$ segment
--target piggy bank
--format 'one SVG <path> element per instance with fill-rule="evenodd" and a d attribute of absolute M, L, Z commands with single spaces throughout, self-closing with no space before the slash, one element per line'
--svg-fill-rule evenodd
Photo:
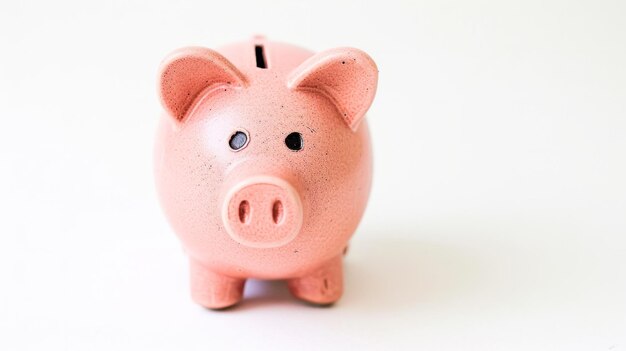
<path fill-rule="evenodd" d="M 343 293 L 343 253 L 362 216 L 369 196 L 372 174 L 372 158 L 369 131 L 364 117 L 375 95 L 378 71 L 374 62 L 366 53 L 354 48 L 337 48 L 315 54 L 299 47 L 255 37 L 245 42 L 228 45 L 216 50 L 200 47 L 183 48 L 173 52 L 164 60 L 160 69 L 158 90 L 164 111 L 159 125 L 155 151 L 156 186 L 162 208 L 189 258 L 192 300 L 210 309 L 226 308 L 242 300 L 245 279 L 285 280 L 292 295 L 307 302 L 324 305 L 337 301 Z"/>

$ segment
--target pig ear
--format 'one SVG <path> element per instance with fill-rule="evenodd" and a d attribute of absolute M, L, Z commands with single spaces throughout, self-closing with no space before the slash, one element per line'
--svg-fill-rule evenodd
<path fill-rule="evenodd" d="M 233 64 L 220 54 L 210 49 L 198 47 L 188 47 L 173 52 L 161 63 L 159 91 L 160 99 L 167 113 L 177 121 L 182 121 L 195 100 L 203 91 L 225 85 L 239 87 L 246 85 L 246 79 L 242 74 Z"/>
<path fill-rule="evenodd" d="M 365 53 L 355 48 L 338 48 L 325 51 L 317 54 L 308 59 L 292 72 L 288 80 L 288 87 L 293 90 L 305 90 L 317 92 L 329 98 L 336 107 L 348 126 L 355 131 L 372 103 L 377 87 L 378 72 L 375 62 Z"/>

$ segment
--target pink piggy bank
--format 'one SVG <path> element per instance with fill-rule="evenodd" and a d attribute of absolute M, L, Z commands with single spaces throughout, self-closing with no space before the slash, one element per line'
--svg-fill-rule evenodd
<path fill-rule="evenodd" d="M 155 155 L 157 191 L 165 214 L 181 241 L 190 261 L 191 294 L 194 301 L 207 308 L 220 309 L 233 305 L 241 300 L 246 279 L 285 279 L 292 294 L 298 298 L 316 304 L 331 304 L 339 299 L 343 291 L 342 261 L 344 251 L 362 216 L 369 196 L 372 174 L 371 146 L 365 115 L 375 95 L 378 73 L 376 65 L 366 53 L 352 48 L 338 48 L 316 54 L 301 48 L 256 37 L 249 41 L 225 46 L 217 51 L 199 47 L 183 48 L 172 53 L 162 62 L 158 91 L 165 111 L 158 132 Z"/>

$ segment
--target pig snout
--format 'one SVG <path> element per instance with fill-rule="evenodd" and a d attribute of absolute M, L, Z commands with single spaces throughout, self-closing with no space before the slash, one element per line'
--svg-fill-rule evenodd
<path fill-rule="evenodd" d="M 267 248 L 283 246 L 293 240 L 299 232 L 302 224 L 303 210 L 300 198 L 293 186 L 283 179 L 271 176 L 258 176 L 243 180 L 230 189 L 225 198 L 222 211 L 222 218 L 226 231 L 233 239 L 241 244 L 255 248 Z"/>

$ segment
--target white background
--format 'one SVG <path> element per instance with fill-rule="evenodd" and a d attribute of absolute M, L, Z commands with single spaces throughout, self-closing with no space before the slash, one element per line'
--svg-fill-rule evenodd
<path fill-rule="evenodd" d="M 219 350 L 223 349 L 548 350 L 626 350 L 626 4 L 621 1 L 456 1 L 408 2 L 270 1 L 250 2 L 70 1 L 3 1 L 0 8 L 0 350 Z M 347 45 L 363 49 L 377 61 L 380 71 L 379 93 L 368 115 L 375 148 L 375 182 L 368 211 L 354 238 L 346 263 L 346 294 L 334 308 L 312 308 L 291 299 L 283 283 L 250 282 L 243 305 L 229 311 L 211 312 L 190 302 L 185 257 L 159 209 L 153 187 L 151 159 L 155 126 L 160 110 L 155 87 L 158 63 L 170 50 L 187 45 L 218 46 L 259 34 L 318 50 Z"/>

